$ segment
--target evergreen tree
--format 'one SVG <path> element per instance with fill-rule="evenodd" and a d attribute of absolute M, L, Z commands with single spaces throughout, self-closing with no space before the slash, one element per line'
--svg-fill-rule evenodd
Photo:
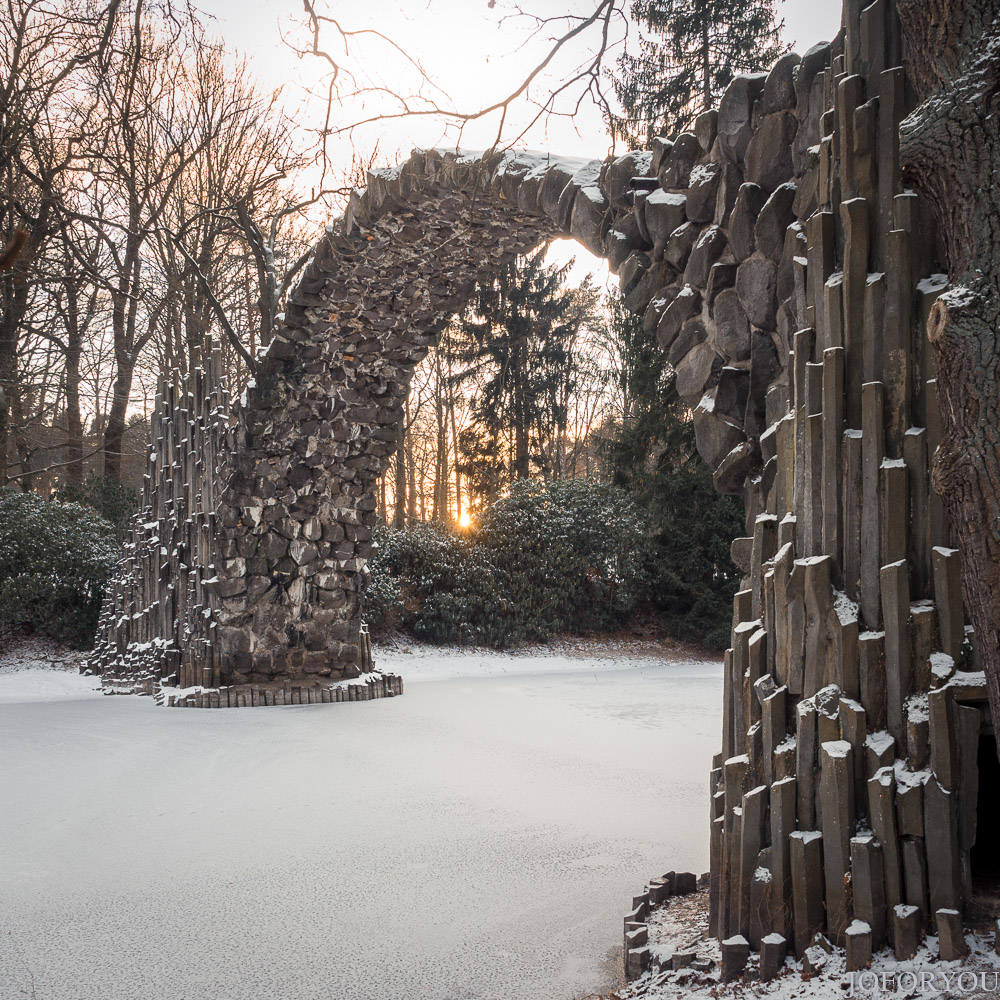
<path fill-rule="evenodd" d="M 647 513 L 651 527 L 648 562 L 650 604 L 680 637 L 694 637 L 724 647 L 728 638 L 733 596 L 741 578 L 729 555 L 730 541 L 742 533 L 743 507 L 736 499 L 718 494 L 713 485 L 712 472 L 697 453 L 691 416 L 677 395 L 673 371 L 655 341 L 655 335 L 644 331 L 641 319 L 628 312 L 617 294 L 609 302 L 609 331 L 614 359 L 609 376 L 621 400 L 622 422 L 605 440 L 604 452 L 613 484 L 625 488 Z"/>
<path fill-rule="evenodd" d="M 714 106 L 735 75 L 765 70 L 788 49 L 778 38 L 783 22 L 776 22 L 776 0 L 634 0 L 630 13 L 641 29 L 637 54 L 623 52 L 618 59 L 619 75 L 611 80 L 624 112 L 609 122 L 613 135 L 626 141 L 631 148 L 645 148 L 655 135 L 674 135 L 689 128 L 698 114 Z"/>
<path fill-rule="evenodd" d="M 560 266 L 543 264 L 549 246 L 545 245 L 499 270 L 492 281 L 481 282 L 475 297 L 459 321 L 456 356 L 463 370 L 455 379 L 473 385 L 470 426 L 461 432 L 459 441 L 463 459 L 459 466 L 472 496 L 479 500 L 498 497 L 512 482 L 551 472 L 546 456 L 553 438 L 566 430 L 568 401 L 580 376 L 580 360 L 576 345 L 578 335 L 594 320 L 598 296 L 589 281 L 577 288 L 564 287 L 573 262 Z"/>

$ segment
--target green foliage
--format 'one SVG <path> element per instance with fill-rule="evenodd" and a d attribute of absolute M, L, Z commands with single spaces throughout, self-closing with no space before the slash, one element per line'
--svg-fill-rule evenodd
<path fill-rule="evenodd" d="M 744 531 L 742 506 L 736 499 L 719 494 L 714 488 L 711 471 L 696 452 L 692 423 L 676 392 L 674 374 L 655 342 L 655 335 L 644 332 L 641 320 L 612 299 L 609 329 L 619 348 L 613 377 L 622 400 L 623 420 L 603 445 L 611 481 L 625 490 L 648 515 L 651 530 L 647 553 L 648 603 L 680 638 L 696 638 L 718 647 L 728 646 L 732 601 L 741 577 L 729 557 L 730 542 Z"/>
<path fill-rule="evenodd" d="M 611 81 L 625 115 L 611 117 L 612 134 L 625 140 L 631 148 L 646 148 L 655 135 L 673 135 L 689 129 L 698 114 L 715 106 L 734 75 L 766 70 L 788 49 L 778 41 L 782 23 L 776 23 L 776 0 L 633 0 L 631 16 L 641 27 L 637 53 L 623 52 Z"/>
<path fill-rule="evenodd" d="M 631 615 L 644 585 L 646 531 L 644 518 L 620 489 L 583 480 L 542 481 L 527 480 L 514 484 L 507 495 L 485 508 L 477 527 L 460 535 L 438 524 L 422 523 L 402 530 L 384 527 L 378 531 L 379 550 L 371 562 L 372 580 L 365 616 L 379 624 L 398 623 L 420 637 L 439 643 L 471 643 L 501 648 L 525 642 L 542 641 L 562 632 L 586 632 L 621 627 Z M 387 578 L 397 581 L 397 590 L 385 582 Z M 396 592 L 399 600 L 385 597 Z"/>
<path fill-rule="evenodd" d="M 80 645 L 89 645 L 96 629 L 103 588 L 111 575 L 119 553 L 113 526 L 90 508 L 78 504 L 47 501 L 34 494 L 0 489 L 0 632 L 21 629 Z"/>
<path fill-rule="evenodd" d="M 53 499 L 63 503 L 74 503 L 92 508 L 115 527 L 119 542 L 123 541 L 131 517 L 138 507 L 138 498 L 134 490 L 113 478 L 90 472 L 81 484 L 65 482 L 53 494 Z"/>
<path fill-rule="evenodd" d="M 490 281 L 480 282 L 476 296 L 457 325 L 456 357 L 463 369 L 457 380 L 472 387 L 469 426 L 461 433 L 459 442 L 463 458 L 460 468 L 476 501 L 495 499 L 512 483 L 536 473 L 553 474 L 552 443 L 566 428 L 569 400 L 580 380 L 583 360 L 576 345 L 583 330 L 596 321 L 597 293 L 588 280 L 575 289 L 564 286 L 573 262 L 560 266 L 543 264 L 549 246 L 544 245 L 530 255 L 501 268 Z"/>

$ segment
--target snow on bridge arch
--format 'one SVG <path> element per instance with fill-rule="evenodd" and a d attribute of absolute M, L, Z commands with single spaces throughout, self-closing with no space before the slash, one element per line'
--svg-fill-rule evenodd
<path fill-rule="evenodd" d="M 782 60 L 770 74 L 734 80 L 719 109 L 700 116 L 693 132 L 608 161 L 565 160 L 538 153 L 416 151 L 398 168 L 371 172 L 367 189 L 353 194 L 346 213 L 320 240 L 244 398 L 234 408 L 217 399 L 213 432 L 202 384 L 174 390 L 158 422 L 157 467 L 105 611 L 93 662 L 108 684 L 152 691 L 165 677 L 181 687 L 262 686 L 268 697 L 289 697 L 288 682 L 303 688 L 299 697 L 318 699 L 331 683 L 371 669 L 360 617 L 375 516 L 375 487 L 401 437 L 403 407 L 412 373 L 452 315 L 469 300 L 477 280 L 548 239 L 569 236 L 610 262 L 631 310 L 642 314 L 677 370 L 679 392 L 694 410 L 698 445 L 724 491 L 745 495 L 750 522 L 761 509 L 759 432 L 765 425 L 765 392 L 780 377 L 794 327 L 792 257 L 802 252 L 802 232 L 785 228 L 815 207 L 817 197 L 784 183 L 809 164 L 796 139 L 799 107 L 810 125 L 810 83 L 830 59 L 828 45 L 807 57 L 804 73 L 793 74 L 799 58 Z"/>

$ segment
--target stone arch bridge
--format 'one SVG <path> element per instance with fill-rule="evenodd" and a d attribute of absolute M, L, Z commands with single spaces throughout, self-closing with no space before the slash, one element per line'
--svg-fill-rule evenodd
<path fill-rule="evenodd" d="M 749 510 L 764 509 L 751 470 L 760 464 L 756 438 L 765 423 L 764 396 L 786 353 L 778 328 L 777 261 L 760 255 L 748 264 L 746 299 L 753 310 L 762 279 L 770 301 L 754 330 L 736 288 L 738 263 L 724 235 L 745 176 L 737 165 L 748 144 L 753 104 L 764 93 L 764 77 L 741 80 L 722 109 L 734 119 L 720 135 L 715 111 L 699 120 L 698 135 L 605 162 L 558 159 L 547 154 L 416 151 L 401 167 L 371 173 L 367 189 L 353 195 L 345 217 L 323 235 L 243 399 L 232 404 L 209 372 L 167 389 L 158 402 L 146 495 L 102 621 L 94 663 L 109 684 L 158 691 L 164 681 L 182 688 L 302 687 L 321 698 L 325 686 L 370 668 L 361 616 L 375 516 L 375 488 L 401 438 L 403 407 L 412 373 L 483 276 L 552 237 L 574 237 L 618 272 L 631 309 L 645 312 L 679 371 L 679 387 L 696 411 L 699 446 L 714 467 L 726 460 L 719 483 L 732 492 L 746 491 Z M 791 220 L 790 187 L 774 199 L 775 227 Z M 776 185 L 773 167 L 761 178 L 761 205 Z M 711 315 L 728 310 L 719 336 Z M 731 159 L 713 160 L 725 142 Z M 744 207 L 745 225 L 752 239 L 753 219 Z"/>
<path fill-rule="evenodd" d="M 746 574 L 734 607 L 731 648 L 726 652 L 722 744 L 711 779 L 711 927 L 735 954 L 775 937 L 801 956 L 819 930 L 860 954 L 891 939 L 904 954 L 923 927 L 935 926 L 954 944 L 953 914 L 974 902 L 984 843 L 979 789 L 995 790 L 995 746 L 983 675 L 977 671 L 961 597 L 959 557 L 943 507 L 929 484 L 929 460 L 941 437 L 934 357 L 924 331 L 930 306 L 946 287 L 928 206 L 901 182 L 899 126 L 912 107 L 894 4 L 877 0 L 864 9 L 852 2 L 838 39 L 781 59 L 768 74 L 737 78 L 691 131 L 618 158 L 575 163 L 537 154 L 417 151 L 400 168 L 377 172 L 320 240 L 245 397 L 232 405 L 211 372 L 167 388 L 158 404 L 144 504 L 105 608 L 93 663 L 111 689 L 144 690 L 177 704 L 208 706 L 344 700 L 399 692 L 399 680 L 374 674 L 360 616 L 375 516 L 374 485 L 399 442 L 402 410 L 412 371 L 481 276 L 551 237 L 570 236 L 609 261 L 631 310 L 641 315 L 676 369 L 678 390 L 692 407 L 699 450 L 715 471 L 717 488 L 744 497 L 747 532 L 733 542 L 733 558 Z M 630 917 L 638 927 L 655 889 Z"/>

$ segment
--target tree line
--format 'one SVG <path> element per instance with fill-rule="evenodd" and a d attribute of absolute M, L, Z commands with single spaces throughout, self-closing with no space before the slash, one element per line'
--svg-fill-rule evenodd
<path fill-rule="evenodd" d="M 339 127 L 309 128 L 288 114 L 280 93 L 261 90 L 243 59 L 225 49 L 190 5 L 132 0 L 8 0 L 9 17 L 0 24 L 0 237 L 8 252 L 0 273 L 0 485 L 87 501 L 120 522 L 131 506 L 120 485 L 137 487 L 145 470 L 148 406 L 160 377 L 196 368 L 212 349 L 220 348 L 229 384 L 237 393 L 250 377 L 314 240 L 316 220 L 330 213 L 376 155 L 331 170 L 328 143 Z M 674 578 L 647 582 L 663 601 L 678 599 L 708 629 L 723 613 L 734 582 L 726 545 L 739 526 L 736 505 L 713 494 L 667 364 L 614 292 L 602 292 L 591 279 L 569 283 L 570 263 L 551 263 L 546 245 L 482 283 L 468 307 L 446 328 L 439 345 L 414 374 L 402 445 L 379 485 L 382 519 L 398 530 L 422 522 L 471 527 L 526 481 L 597 480 L 628 495 L 648 518 L 643 529 Z M 611 133 L 633 137 L 674 131 L 712 101 L 735 70 L 760 68 L 773 54 L 772 4 L 757 3 L 758 20 L 730 43 L 718 23 L 726 13 L 700 1 L 683 25 L 648 3 L 634 3 L 632 14 L 643 27 L 639 57 L 621 56 L 615 78 L 622 116 L 608 118 Z M 585 493 L 538 492 L 517 492 L 528 505 L 561 496 L 582 504 Z M 322 55 L 320 18 L 314 22 L 313 54 Z M 653 58 L 666 44 L 673 54 L 666 60 Z"/>
<path fill-rule="evenodd" d="M 305 262 L 312 237 L 307 212 L 325 206 L 344 186 L 304 190 L 303 178 L 322 153 L 317 130 L 303 128 L 288 115 L 278 93 L 262 91 L 245 63 L 213 38 L 193 7 L 182 4 L 24 0 L 9 0 L 0 28 L 0 233 L 16 253 L 0 277 L 0 481 L 27 490 L 80 482 L 89 469 L 115 483 L 141 475 L 146 443 L 145 413 L 160 373 L 190 370 L 217 344 L 236 389 L 248 378 L 257 350 L 266 345 L 286 291 Z"/>

